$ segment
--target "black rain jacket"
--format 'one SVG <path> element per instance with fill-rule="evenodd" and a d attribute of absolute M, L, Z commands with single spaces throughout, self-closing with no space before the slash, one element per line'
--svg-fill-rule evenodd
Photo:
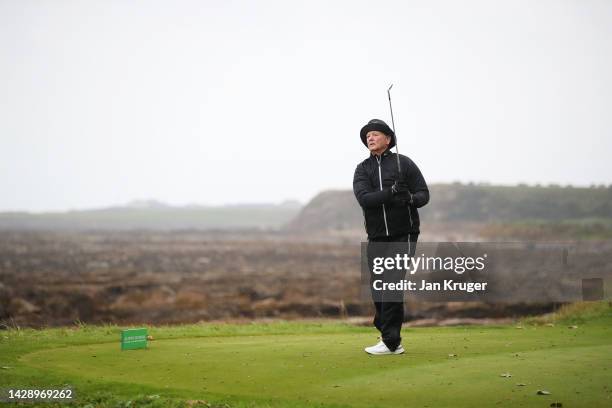
<path fill-rule="evenodd" d="M 411 159 L 403 155 L 399 155 L 402 172 L 401 178 L 407 181 L 412 197 L 412 205 L 404 206 L 399 204 L 393 197 L 391 187 L 398 176 L 396 153 L 386 150 L 380 157 L 371 154 L 369 158 L 360 163 L 355 170 L 353 184 L 354 193 L 363 211 L 366 231 L 369 239 L 390 236 L 420 233 L 420 221 L 417 209 L 429 203 L 429 191 L 426 183 L 419 169 Z"/>

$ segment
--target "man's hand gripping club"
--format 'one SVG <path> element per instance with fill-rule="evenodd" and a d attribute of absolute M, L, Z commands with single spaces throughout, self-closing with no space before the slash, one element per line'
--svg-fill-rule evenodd
<path fill-rule="evenodd" d="M 395 180 L 395 181 L 391 187 L 391 190 L 393 198 L 393 203 L 399 206 L 405 207 L 413 204 L 413 199 L 412 194 L 409 189 L 407 181 L 403 179 Z"/>

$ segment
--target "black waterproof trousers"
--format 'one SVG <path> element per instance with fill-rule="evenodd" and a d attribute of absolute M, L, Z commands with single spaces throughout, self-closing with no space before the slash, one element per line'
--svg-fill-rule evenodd
<path fill-rule="evenodd" d="M 372 291 L 372 297 L 375 308 L 375 316 L 373 322 L 374 326 L 380 331 L 382 340 L 389 349 L 393 351 L 401 344 L 401 329 L 404 318 L 404 310 L 403 293 L 394 293 L 392 297 L 392 301 L 385 301 L 378 292 L 375 296 Z M 374 274 L 372 270 L 373 262 L 373 258 L 380 255 L 374 253 L 379 251 L 377 248 L 375 251 L 370 243 L 387 242 L 411 242 L 406 246 L 410 256 L 414 256 L 419 233 L 414 234 L 393 236 L 369 239 L 368 248 L 368 264 L 370 268 L 370 286 L 373 292 L 372 284 L 375 279 L 380 279 L 380 275 Z M 398 282 L 405 277 L 407 271 L 401 271 L 391 275 L 384 280 L 388 282 L 391 281 Z"/>

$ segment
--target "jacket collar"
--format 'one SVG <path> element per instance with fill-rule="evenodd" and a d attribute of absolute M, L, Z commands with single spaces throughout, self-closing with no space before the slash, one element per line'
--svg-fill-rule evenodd
<path fill-rule="evenodd" d="M 392 152 L 390 148 L 386 149 L 381 155 L 381 158 L 389 156 Z M 376 159 L 376 155 L 372 153 L 370 153 L 370 157 Z"/>

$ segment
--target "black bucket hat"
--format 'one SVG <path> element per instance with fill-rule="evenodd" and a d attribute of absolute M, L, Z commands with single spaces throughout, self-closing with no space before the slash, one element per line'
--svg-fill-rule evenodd
<path fill-rule="evenodd" d="M 379 131 L 392 138 L 388 147 L 389 148 L 395 147 L 395 136 L 393 131 L 384 121 L 377 119 L 372 119 L 364 126 L 362 128 L 360 132 L 360 137 L 363 143 L 367 148 L 367 143 L 366 136 L 368 132 L 373 131 Z"/>

